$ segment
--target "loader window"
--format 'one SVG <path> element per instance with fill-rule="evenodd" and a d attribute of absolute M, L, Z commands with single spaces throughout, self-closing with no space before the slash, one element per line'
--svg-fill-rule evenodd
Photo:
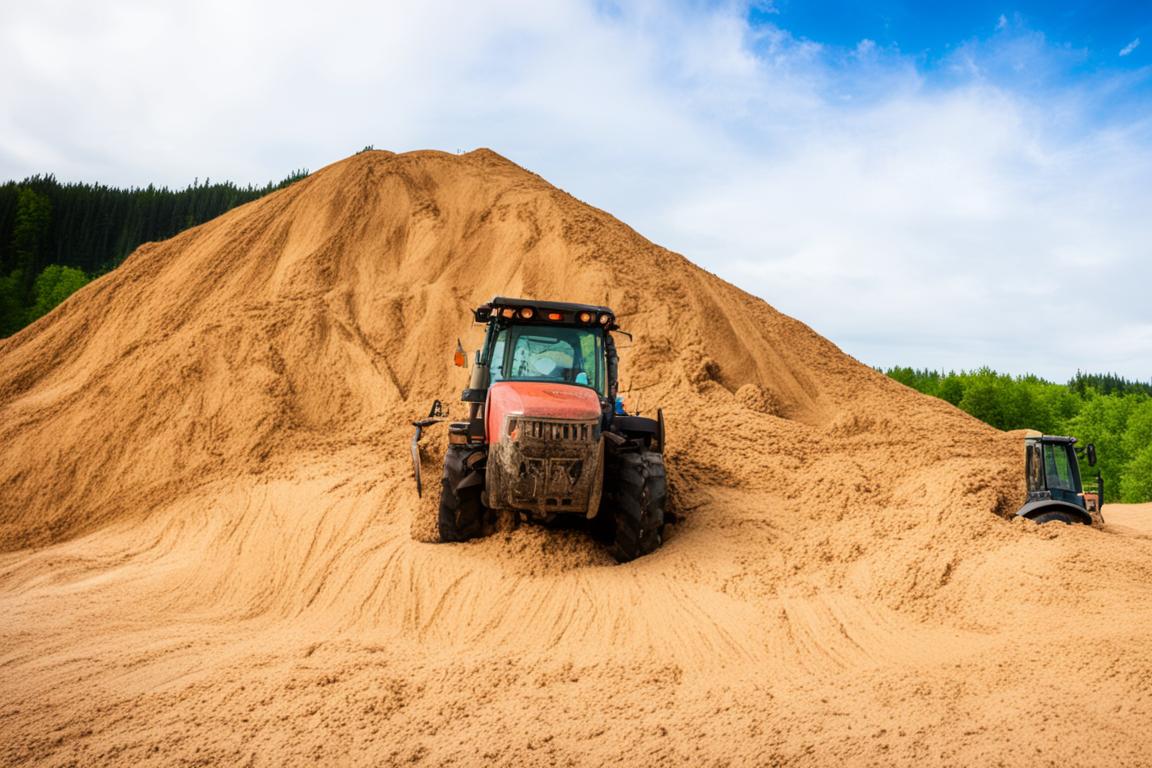
<path fill-rule="evenodd" d="M 500 331 L 493 345 L 490 380 L 551 381 L 590 386 L 600 394 L 604 393 L 604 366 L 603 339 L 598 329 L 539 326 L 513 326 Z"/>
<path fill-rule="evenodd" d="M 1027 460 L 1028 492 L 1039 492 L 1044 491 L 1042 456 L 1041 448 L 1039 444 L 1029 446 Z"/>
<path fill-rule="evenodd" d="M 1048 488 L 1066 490 L 1076 492 L 1075 481 L 1069 455 L 1072 446 L 1061 444 L 1049 444 L 1043 446 L 1044 459 Z"/>

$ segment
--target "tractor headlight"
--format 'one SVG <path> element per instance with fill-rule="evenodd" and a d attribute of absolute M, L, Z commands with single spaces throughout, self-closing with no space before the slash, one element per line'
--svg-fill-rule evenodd
<path fill-rule="evenodd" d="M 599 323 L 602 325 L 607 325 L 610 319 L 609 315 L 605 313 L 599 316 Z"/>
<path fill-rule="evenodd" d="M 512 416 L 507 419 L 506 426 L 506 433 L 511 441 L 515 442 L 519 436 L 519 418 Z"/>
<path fill-rule="evenodd" d="M 519 314 L 521 318 L 526 320 L 531 319 L 534 315 L 534 310 L 530 307 L 524 307 L 519 310 Z"/>

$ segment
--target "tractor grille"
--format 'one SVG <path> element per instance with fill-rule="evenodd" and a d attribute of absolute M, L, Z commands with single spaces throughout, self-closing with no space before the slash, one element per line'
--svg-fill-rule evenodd
<path fill-rule="evenodd" d="M 490 507 L 526 510 L 548 519 L 558 513 L 586 514 L 590 504 L 598 504 L 602 467 L 603 446 L 599 419 L 570 420 L 516 416 L 507 419 L 507 439 L 496 440 L 490 447 L 485 481 Z"/>
<path fill-rule="evenodd" d="M 599 421 L 578 422 L 541 419 L 519 418 L 516 425 L 522 439 L 526 438 L 551 442 L 560 442 L 585 443 L 596 442 L 599 438 Z"/>

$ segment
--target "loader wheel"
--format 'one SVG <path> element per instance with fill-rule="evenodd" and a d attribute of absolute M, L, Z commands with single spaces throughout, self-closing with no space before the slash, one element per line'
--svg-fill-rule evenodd
<path fill-rule="evenodd" d="M 478 449 L 467 447 L 450 446 L 446 453 L 438 517 L 439 534 L 442 542 L 462 542 L 484 535 L 488 511 L 481 502 L 481 496 L 484 486 L 482 470 L 468 468 L 467 460 Z"/>
<path fill-rule="evenodd" d="M 1070 525 L 1079 522 L 1072 518 L 1072 516 L 1062 512 L 1048 512 L 1032 518 L 1037 524 L 1053 522 L 1059 522 Z"/>
<path fill-rule="evenodd" d="M 614 522 L 614 541 L 609 551 L 618 562 L 627 562 L 656 550 L 662 544 L 667 493 L 665 469 L 662 454 L 647 451 L 639 453 L 626 453 L 617 455 L 610 465 L 611 500 Z"/>

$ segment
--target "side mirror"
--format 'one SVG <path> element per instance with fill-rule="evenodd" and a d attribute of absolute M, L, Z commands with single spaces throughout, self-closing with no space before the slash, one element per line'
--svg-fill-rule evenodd
<path fill-rule="evenodd" d="M 1089 466 L 1095 466 L 1097 462 L 1097 457 L 1096 450 L 1094 444 L 1090 443 L 1086 447 L 1087 461 L 1088 459 Z"/>
<path fill-rule="evenodd" d="M 467 357 L 465 352 L 459 339 L 458 340 L 457 347 L 454 356 L 454 362 L 455 366 L 463 368 L 467 366 Z"/>

